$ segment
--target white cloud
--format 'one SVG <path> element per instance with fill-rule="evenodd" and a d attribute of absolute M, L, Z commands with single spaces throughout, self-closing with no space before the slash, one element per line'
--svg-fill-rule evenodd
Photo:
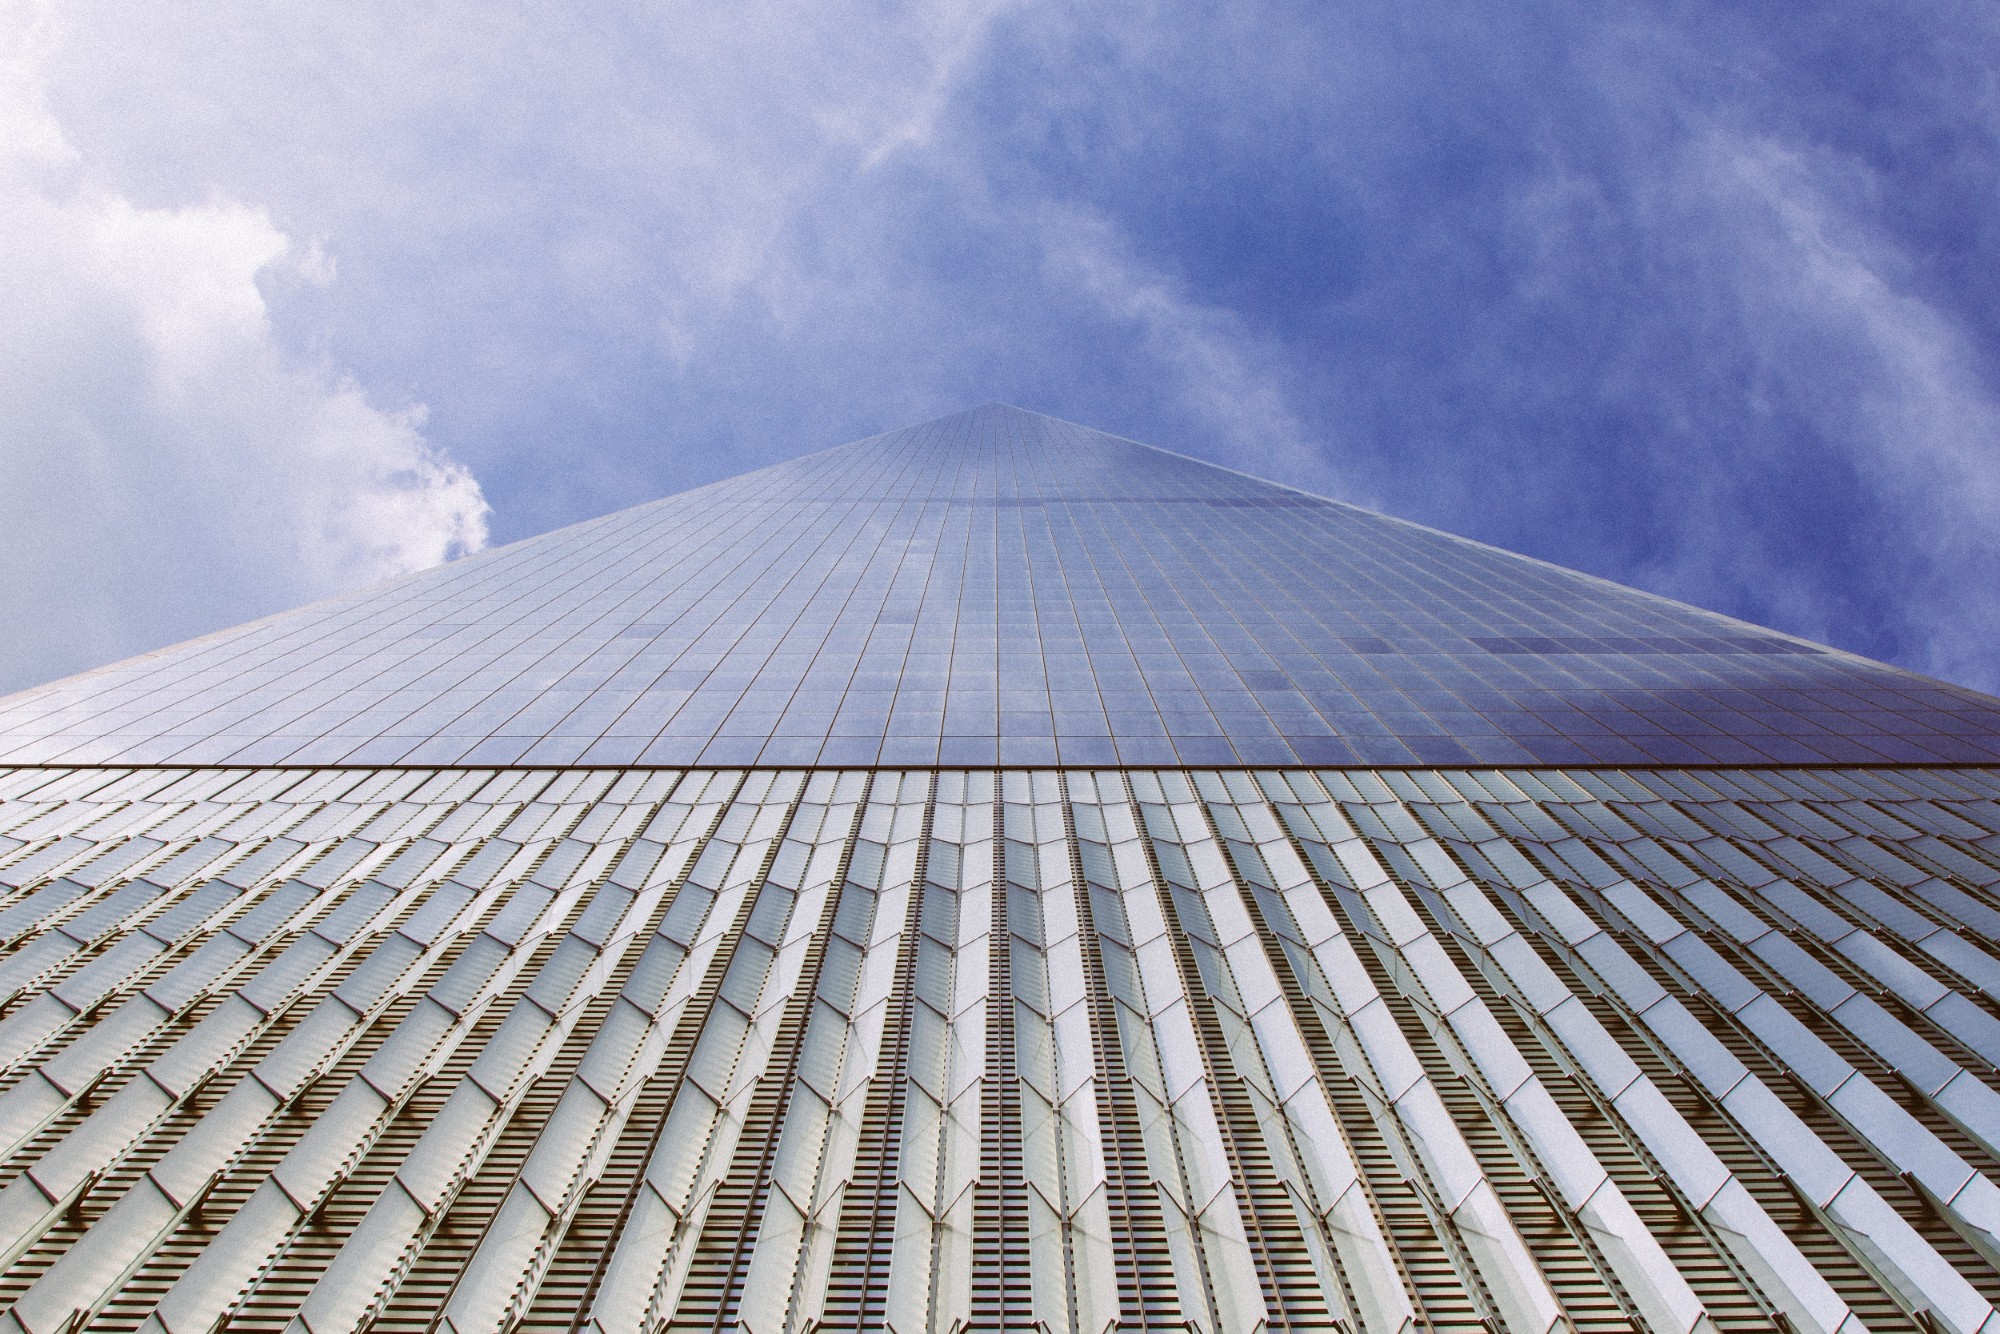
<path fill-rule="evenodd" d="M 484 545 L 486 506 L 474 477 L 426 445 L 421 408 L 378 409 L 348 376 L 288 359 L 274 341 L 260 277 L 330 282 L 333 263 L 316 241 L 296 246 L 261 209 L 224 201 L 174 208 L 145 208 L 98 184 L 42 101 L 35 72 L 52 34 L 40 7 L 0 6 L 0 327 L 0 625 L 0 687 L 17 686 L 435 562 Z"/>
<path fill-rule="evenodd" d="M 525 3 L 228 0 L 177 11 L 139 0 L 63 0 L 64 39 L 42 66 L 66 135 L 119 194 L 150 206 L 204 204 L 216 194 L 266 205 L 283 229 L 338 255 L 340 281 L 322 290 L 266 282 L 279 344 L 325 351 L 375 384 L 417 385 L 433 411 L 428 434 L 475 468 L 510 537 L 596 513 L 750 462 L 732 443 L 760 435 L 760 412 L 796 423 L 790 404 L 826 401 L 814 357 L 827 353 L 826 381 L 850 386 L 871 372 L 842 360 L 849 319 L 870 327 L 900 300 L 934 311 L 957 304 L 926 290 L 910 260 L 960 220 L 927 212 L 912 198 L 964 165 L 952 106 L 992 33 L 1031 0 L 900 0 L 848 10 L 777 0 L 705 9 L 623 0 L 576 12 Z M 960 407 L 998 392 L 991 382 L 952 387 L 941 403 Z M 662 460 L 709 451 L 735 456 L 677 471 Z M 840 403 L 840 419 L 876 420 L 877 405 Z M 878 368 L 893 392 L 910 377 Z"/>
<path fill-rule="evenodd" d="M 1144 264 L 1106 218 L 1073 206 L 1046 205 L 1037 220 L 1052 285 L 1082 295 L 1108 319 L 1135 329 L 1139 350 L 1155 361 L 1182 408 L 1214 439 L 1240 458 L 1253 459 L 1260 473 L 1366 504 L 1352 479 L 1337 475 L 1329 464 L 1327 443 L 1316 438 L 1291 407 L 1277 353 L 1259 340 L 1237 312 L 1196 302 L 1170 277 Z"/>
<path fill-rule="evenodd" d="M 1710 324 L 1736 351 L 1745 372 L 1749 412 L 1780 406 L 1808 422 L 1828 472 L 1851 475 L 1868 495 L 1871 524 L 1894 537 L 1868 553 L 1873 572 L 1887 588 L 1876 623 L 1902 641 L 1902 662 L 1935 675 L 1990 689 L 2000 686 L 1992 649 L 2000 624 L 2000 404 L 1981 373 L 1981 356 L 1968 331 L 1903 280 L 1920 266 L 1869 221 L 1879 186 L 1861 166 L 1830 152 L 1774 137 L 1713 129 L 1693 139 L 1661 188 L 1677 198 L 1661 211 L 1704 254 Z M 1802 632 L 1823 636 L 1828 591 L 1805 562 L 1759 572 L 1767 605 L 1783 607 Z M 1724 531 L 1707 551 L 1695 542 L 1683 551 L 1683 579 L 1713 580 L 1717 554 L 1742 546 L 1740 536 Z M 1769 498 L 1728 493 L 1709 497 L 1715 521 L 1748 526 Z M 1690 473 L 1727 492 L 1740 460 L 1724 457 Z M 1809 495 L 1817 479 L 1801 477 L 1798 486 Z"/>
<path fill-rule="evenodd" d="M 1891 274 L 1910 265 L 1842 207 L 1844 182 L 1815 179 L 1804 157 L 1767 141 L 1732 144 L 1715 165 L 1722 178 L 1769 213 L 1789 263 L 1772 267 L 1775 282 L 1761 308 L 1758 332 L 1768 345 L 1785 343 L 1787 321 L 1807 323 L 1857 349 L 1873 374 L 1830 405 L 1847 412 L 1822 424 L 1828 437 L 1839 440 L 1907 537 L 1903 549 L 1884 558 L 1905 571 L 1912 618 L 1924 629 L 1923 668 L 1944 677 L 1996 686 L 1993 645 L 2000 618 L 2000 452 L 2000 405 L 1981 378 L 1976 350 L 1946 312 L 1898 285 Z"/>

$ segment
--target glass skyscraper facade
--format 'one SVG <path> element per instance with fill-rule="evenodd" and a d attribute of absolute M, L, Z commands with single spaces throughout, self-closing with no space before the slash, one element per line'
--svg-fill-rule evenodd
<path fill-rule="evenodd" d="M 749 1334 L 1326 1330 L 1348 1334 L 2000 1330 L 2000 699 L 1024 411 L 990 406 L 808 457 L 0 700 L 0 1321 L 17 1330 L 745 1331 Z"/>

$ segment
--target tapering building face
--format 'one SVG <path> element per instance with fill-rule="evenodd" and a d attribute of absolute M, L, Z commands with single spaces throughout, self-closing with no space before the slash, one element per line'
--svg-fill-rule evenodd
<path fill-rule="evenodd" d="M 1013 408 L 989 407 L 848 445 L 0 701 L 0 762 L 123 764 L 316 764 L 833 766 L 1982 763 L 2000 760 L 2000 701 L 1604 582 Z"/>
<path fill-rule="evenodd" d="M 995 406 L 850 445 L 0 701 L 0 1321 L 12 1329 L 595 1331 L 1276 1331 L 2000 1331 L 2000 716 L 2000 701 L 1708 613 L 1031 414 Z"/>

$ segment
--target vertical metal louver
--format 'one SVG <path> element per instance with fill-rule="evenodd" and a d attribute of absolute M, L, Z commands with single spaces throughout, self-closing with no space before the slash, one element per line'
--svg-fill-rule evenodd
<path fill-rule="evenodd" d="M 1477 1331 L 1998 1331 L 2000 1314 L 2000 773 L 1968 769 L 1843 770 L 10 770 L 0 773 L 0 924 L 14 924 L 0 959 L 0 1322 L 15 1330 L 756 1331 L 1178 1330 Z"/>

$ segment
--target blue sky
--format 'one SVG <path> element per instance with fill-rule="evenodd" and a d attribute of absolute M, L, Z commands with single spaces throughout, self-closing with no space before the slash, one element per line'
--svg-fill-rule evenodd
<path fill-rule="evenodd" d="M 0 644 L 0 689 L 42 680 L 788 456 L 990 400 L 1004 400 L 1269 476 L 1990 690 L 2000 686 L 2000 10 L 1967 3 L 1682 3 L 1110 4 L 583 5 L 214 2 L 193 12 L 120 0 L 0 1 L 0 612 L 17 631 Z"/>

